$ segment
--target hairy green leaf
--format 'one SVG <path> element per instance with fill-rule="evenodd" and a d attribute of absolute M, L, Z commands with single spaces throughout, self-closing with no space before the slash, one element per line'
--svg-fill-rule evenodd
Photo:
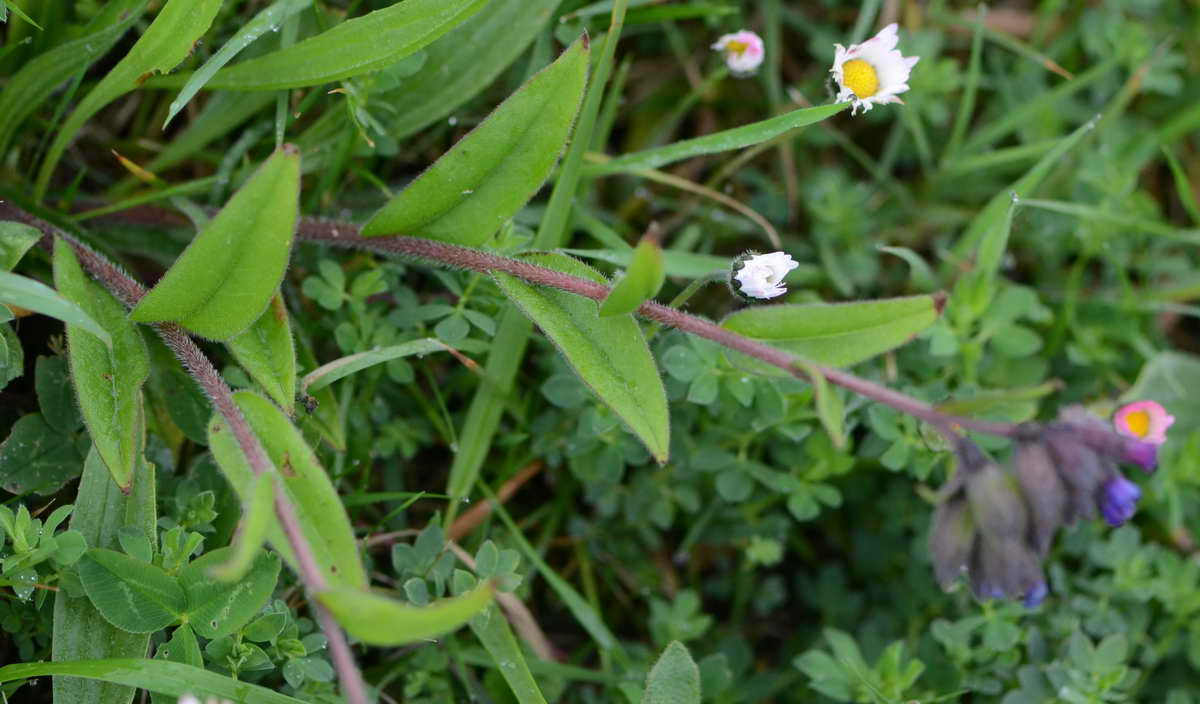
<path fill-rule="evenodd" d="M 490 583 L 483 582 L 473 590 L 460 596 L 438 600 L 427 606 L 419 607 L 404 603 L 363 590 L 340 588 L 319 593 L 317 597 L 331 612 L 348 633 L 365 643 L 373 645 L 394 646 L 420 642 L 458 629 L 492 601 L 493 589 Z"/>
<path fill-rule="evenodd" d="M 233 546 L 233 551 L 224 563 L 212 566 L 209 571 L 212 576 L 226 582 L 240 580 L 251 567 L 265 542 L 274 516 L 275 484 L 274 478 L 270 476 L 259 476 L 252 479 L 253 485 L 248 492 L 251 498 L 244 506 L 244 515 L 240 531 Z"/>
<path fill-rule="evenodd" d="M 269 397 L 290 414 L 294 405 L 296 389 L 296 354 L 287 311 L 281 294 L 275 293 L 269 306 L 247 330 L 229 339 L 226 344 L 239 364 L 266 393 Z"/>
<path fill-rule="evenodd" d="M 245 331 L 261 316 L 275 294 L 286 268 L 298 214 L 300 159 L 296 149 L 286 145 L 271 156 L 202 230 L 162 278 L 141 300 L 129 316 L 137 322 L 175 322 L 200 335 L 224 341 Z"/>
<path fill-rule="evenodd" d="M 534 195 L 548 176 L 569 137 L 586 85 L 589 53 L 587 40 L 582 38 L 570 46 L 555 62 L 537 74 L 493 111 L 489 117 L 383 207 L 362 229 L 362 236 L 398 235 L 419 236 L 470 246 L 479 246 Z"/>
<path fill-rule="evenodd" d="M 624 275 L 616 283 L 599 308 L 600 315 L 605 317 L 633 312 L 644 302 L 656 296 L 665 281 L 663 250 L 655 238 L 647 236 L 642 239 L 634 250 L 631 262 Z"/>
<path fill-rule="evenodd" d="M 699 669 L 685 646 L 680 641 L 672 641 L 663 652 L 650 671 L 647 677 L 647 684 L 642 700 L 643 704 L 698 704 L 701 700 L 701 682 Z"/>
<path fill-rule="evenodd" d="M 666 462 L 669 450 L 669 422 L 665 391 L 654 360 L 636 321 L 629 315 L 600 318 L 594 302 L 559 290 L 536 287 L 508 274 L 496 273 L 494 277 L 504 294 L 546 333 L 583 381 L 596 393 L 646 446 L 659 463 Z M 525 256 L 526 261 L 565 273 L 603 283 L 604 277 L 583 263 L 565 255 L 554 253 L 536 253 Z"/>

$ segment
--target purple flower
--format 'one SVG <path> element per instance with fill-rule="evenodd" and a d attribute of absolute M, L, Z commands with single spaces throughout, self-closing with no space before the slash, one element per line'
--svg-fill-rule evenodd
<path fill-rule="evenodd" d="M 1048 594 L 1048 587 L 1044 581 L 1040 581 L 1027 591 L 1025 596 L 1024 605 L 1028 608 L 1032 608 L 1041 604 Z"/>
<path fill-rule="evenodd" d="M 1137 485 L 1119 475 L 1107 480 L 1102 487 L 1098 501 L 1102 513 L 1106 521 L 1113 526 L 1120 526 L 1132 517 L 1136 509 L 1136 504 L 1142 494 Z"/>
<path fill-rule="evenodd" d="M 1155 443 L 1131 439 L 1126 441 L 1123 459 L 1137 465 L 1147 472 L 1154 472 L 1157 467 L 1157 451 L 1158 447 Z"/>

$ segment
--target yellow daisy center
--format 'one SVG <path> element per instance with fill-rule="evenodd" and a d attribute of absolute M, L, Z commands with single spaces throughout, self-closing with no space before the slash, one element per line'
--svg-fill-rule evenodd
<path fill-rule="evenodd" d="M 1138 437 L 1144 437 L 1148 434 L 1150 425 L 1150 418 L 1148 412 L 1144 411 L 1135 411 L 1125 416 L 1125 423 L 1127 428 Z"/>
<path fill-rule="evenodd" d="M 734 40 L 726 42 L 725 48 L 728 52 L 739 56 L 749 48 L 749 45 L 745 42 Z"/>
<path fill-rule="evenodd" d="M 864 60 L 854 59 L 844 63 L 842 68 L 843 74 L 843 85 L 851 89 L 859 99 L 866 99 L 876 94 L 879 87 L 879 78 L 873 66 Z"/>

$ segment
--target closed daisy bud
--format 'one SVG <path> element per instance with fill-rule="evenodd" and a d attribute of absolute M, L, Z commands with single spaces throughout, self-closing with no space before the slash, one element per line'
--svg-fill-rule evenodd
<path fill-rule="evenodd" d="M 836 53 L 831 71 L 838 87 L 837 102 L 852 101 L 852 115 L 861 108 L 866 113 L 876 104 L 903 103 L 897 95 L 909 90 L 908 81 L 912 68 L 919 61 L 919 57 L 904 57 L 896 48 L 898 41 L 898 27 L 893 22 L 881 30 L 878 34 L 862 43 L 852 45 L 848 48 L 835 43 Z"/>
<path fill-rule="evenodd" d="M 787 290 L 783 280 L 789 272 L 799 266 L 788 253 L 780 252 L 761 254 L 750 251 L 736 258 L 731 265 L 729 285 L 735 294 L 746 300 L 773 298 L 785 294 Z"/>
<path fill-rule="evenodd" d="M 1130 519 L 1136 511 L 1136 504 L 1142 495 L 1138 486 L 1117 473 L 1103 484 L 1097 497 L 1097 503 L 1104 518 L 1111 526 L 1120 526 Z"/>
<path fill-rule="evenodd" d="M 1048 450 L 1040 443 L 1026 442 L 1018 445 L 1015 452 L 1014 467 L 1021 489 L 1026 499 L 1031 514 L 1030 541 L 1039 556 L 1043 557 L 1047 554 L 1055 533 L 1065 517 L 1068 498 L 1066 486 L 1060 477 Z"/>
<path fill-rule="evenodd" d="M 753 74 L 762 63 L 765 55 L 763 41 L 757 34 L 748 30 L 742 30 L 735 33 L 721 36 L 717 42 L 712 45 L 712 49 L 722 52 L 727 66 L 735 76 L 747 76 Z"/>

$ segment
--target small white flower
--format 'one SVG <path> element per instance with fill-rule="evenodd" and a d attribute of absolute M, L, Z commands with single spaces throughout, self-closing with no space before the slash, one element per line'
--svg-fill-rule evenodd
<path fill-rule="evenodd" d="M 189 693 L 183 695 L 177 700 L 177 704 L 234 704 L 228 700 L 221 700 L 215 697 L 208 697 L 203 703 L 195 696 Z"/>
<path fill-rule="evenodd" d="M 784 252 L 774 252 L 767 254 L 754 254 L 741 258 L 741 269 L 735 269 L 734 277 L 739 284 L 740 293 L 755 298 L 768 299 L 783 295 L 787 290 L 782 281 L 788 273 L 800 265 Z"/>
<path fill-rule="evenodd" d="M 736 33 L 723 35 L 711 48 L 724 53 L 726 64 L 733 74 L 737 76 L 742 76 L 751 74 L 760 66 L 764 58 L 764 47 L 762 39 L 752 31 L 742 30 Z"/>
<path fill-rule="evenodd" d="M 919 57 L 905 57 L 895 48 L 898 42 L 897 25 L 893 22 L 881 30 L 878 34 L 862 43 L 847 48 L 835 43 L 836 55 L 831 71 L 838 85 L 839 92 L 836 98 L 837 102 L 852 101 L 852 114 L 856 114 L 860 107 L 866 113 L 876 104 L 903 103 L 898 94 L 909 90 L 908 81 L 912 68 L 919 61 Z"/>

